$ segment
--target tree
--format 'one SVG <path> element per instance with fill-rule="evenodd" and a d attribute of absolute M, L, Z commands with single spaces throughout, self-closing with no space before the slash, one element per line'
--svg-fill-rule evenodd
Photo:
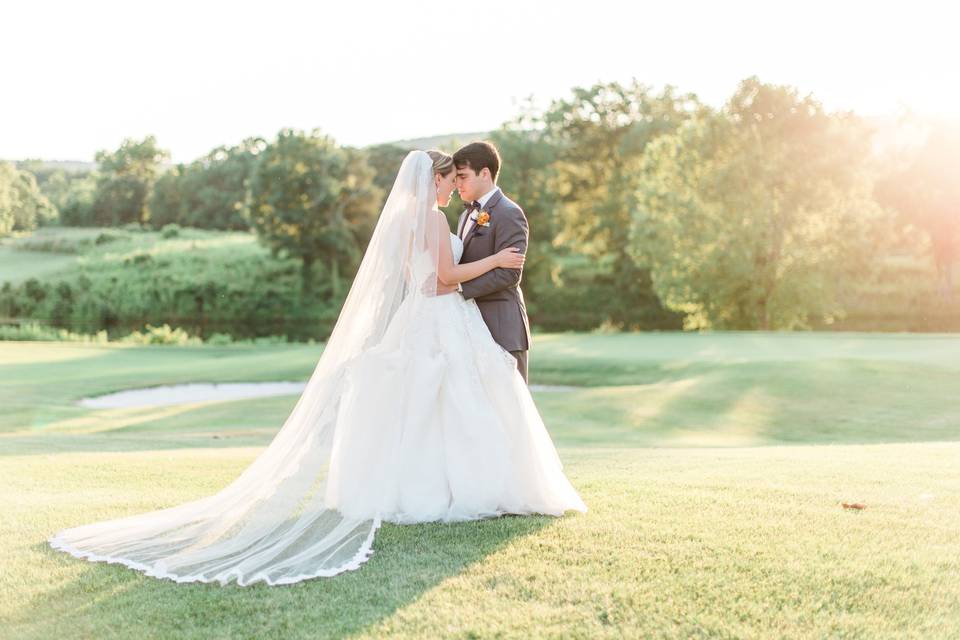
<path fill-rule="evenodd" d="M 955 175 L 960 162 L 960 128 L 944 123 L 937 123 L 930 131 L 926 141 L 913 158 L 878 182 L 876 192 L 879 201 L 896 209 L 904 221 L 924 231 L 929 238 L 941 297 L 951 299 L 955 287 L 953 276 L 954 266 L 960 256 L 960 183 Z"/>
<path fill-rule="evenodd" d="M 266 147 L 266 141 L 260 138 L 246 138 L 238 145 L 231 147 L 218 147 L 202 158 L 192 163 L 183 171 L 182 190 L 182 224 L 199 228 L 231 230 L 246 230 L 250 228 L 249 220 L 244 216 L 244 204 L 248 180 L 260 155 Z"/>
<path fill-rule="evenodd" d="M 300 258 L 302 292 L 306 298 L 313 293 L 314 262 L 323 261 L 329 268 L 334 297 L 339 295 L 340 274 L 352 271 L 359 262 L 361 251 L 373 228 L 382 194 L 373 184 L 373 176 L 360 150 L 338 147 L 332 139 L 314 130 L 308 133 L 285 128 L 261 154 L 251 177 L 248 210 L 249 217 L 260 238 L 275 254 L 284 253 Z"/>
<path fill-rule="evenodd" d="M 640 180 L 644 153 L 650 141 L 675 130 L 679 125 L 702 111 L 703 107 L 694 94 L 679 94 L 669 85 L 656 95 L 650 87 L 634 81 L 630 84 L 608 83 L 574 89 L 572 98 L 555 101 L 543 117 L 544 135 L 556 149 L 555 186 L 559 201 L 555 214 L 560 222 L 556 243 L 576 246 L 578 252 L 590 257 L 599 270 L 596 285 L 612 292 L 607 296 L 610 319 L 615 325 L 628 327 L 661 326 L 670 321 L 653 292 L 648 272 L 635 262 L 629 250 L 628 231 Z"/>
<path fill-rule="evenodd" d="M 373 182 L 383 195 L 383 203 L 381 203 L 381 210 L 387 196 L 392 188 L 400 167 L 407 154 L 412 150 L 392 144 L 380 144 L 365 148 L 367 163 L 373 171 Z"/>
<path fill-rule="evenodd" d="M 126 139 L 115 152 L 99 151 L 96 156 L 100 172 L 94 206 L 95 223 L 114 226 L 129 222 L 147 223 L 150 215 L 147 203 L 162 162 L 169 160 L 169 153 L 159 148 L 155 136 L 147 136 L 143 141 Z"/>
<path fill-rule="evenodd" d="M 529 225 L 530 237 L 523 274 L 523 288 L 525 296 L 535 304 L 551 287 L 551 275 L 559 247 L 553 246 L 559 230 L 558 218 L 555 214 L 559 203 L 554 189 L 556 149 L 547 138 L 542 125 L 542 117 L 529 102 L 517 117 L 492 133 L 491 138 L 504 160 L 497 182 L 500 187 L 523 207 Z"/>
<path fill-rule="evenodd" d="M 15 231 L 30 231 L 35 229 L 40 221 L 55 216 L 55 210 L 49 201 L 40 191 L 33 175 L 28 172 L 18 170 L 12 163 L 0 162 L 0 236 Z"/>
<path fill-rule="evenodd" d="M 70 177 L 67 189 L 62 199 L 57 205 L 59 212 L 59 217 L 61 225 L 90 226 L 94 224 L 94 206 L 98 177 L 94 172 L 74 177 Z"/>
<path fill-rule="evenodd" d="M 160 228 L 169 223 L 198 228 L 229 230 L 248 230 L 251 225 L 244 212 L 246 192 L 249 178 L 260 154 L 267 145 L 262 138 L 249 138 L 232 147 L 221 146 L 188 165 L 180 164 L 165 173 L 156 181 L 149 201 L 152 227 Z"/>
<path fill-rule="evenodd" d="M 179 164 L 164 173 L 155 181 L 149 202 L 150 214 L 150 225 L 155 229 L 159 229 L 168 224 L 177 224 L 184 225 L 184 184 L 183 175 L 188 169 L 184 164 Z"/>
<path fill-rule="evenodd" d="M 92 209 L 97 179 L 97 175 L 89 170 L 60 168 L 36 159 L 29 159 L 15 163 L 18 169 L 32 173 L 42 194 L 46 196 L 52 206 L 48 216 L 37 221 L 40 225 L 57 223 L 65 225 L 93 225 Z"/>
<path fill-rule="evenodd" d="M 650 267 L 655 290 L 668 307 L 686 313 L 686 326 L 731 329 L 786 329 L 809 326 L 811 317 L 830 318 L 843 312 L 842 300 L 850 285 L 868 273 L 879 240 L 876 235 L 883 212 L 872 198 L 872 181 L 865 168 L 869 154 L 869 132 L 851 113 L 828 115 L 812 97 L 800 98 L 794 88 L 764 84 L 754 77 L 744 80 L 721 112 L 704 114 L 650 145 L 644 163 L 644 175 L 632 221 L 631 248 L 637 260 Z"/>

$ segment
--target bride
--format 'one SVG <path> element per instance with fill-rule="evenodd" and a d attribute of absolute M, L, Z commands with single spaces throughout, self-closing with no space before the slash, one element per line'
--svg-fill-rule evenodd
<path fill-rule="evenodd" d="M 563 515 L 566 510 L 588 511 L 562 470 L 561 462 L 512 355 L 494 341 L 475 302 L 439 286 L 469 280 L 498 267 L 521 267 L 524 257 L 510 248 L 481 261 L 458 265 L 464 247 L 437 207 L 449 203 L 455 169 L 450 156 L 436 151 L 412 151 L 405 157 L 329 340 L 301 396 L 277 435 L 235 481 L 214 495 L 166 509 L 62 530 L 49 539 L 50 546 L 87 560 L 121 564 L 154 577 L 190 582 L 289 584 L 358 568 L 371 555 L 374 536 L 381 523 L 454 522 L 516 514 Z"/>

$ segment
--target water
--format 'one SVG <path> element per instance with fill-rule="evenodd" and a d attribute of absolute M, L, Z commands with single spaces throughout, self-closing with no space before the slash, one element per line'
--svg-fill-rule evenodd
<path fill-rule="evenodd" d="M 297 395 L 301 394 L 305 388 L 306 382 L 258 382 L 256 383 L 194 383 L 160 386 L 138 389 L 128 390 L 80 400 L 78 404 L 83 407 L 95 409 L 130 408 L 152 406 L 169 406 L 202 402 L 218 402 L 252 398 Z M 576 387 L 553 385 L 529 385 L 532 392 L 568 392 L 578 388 Z"/>

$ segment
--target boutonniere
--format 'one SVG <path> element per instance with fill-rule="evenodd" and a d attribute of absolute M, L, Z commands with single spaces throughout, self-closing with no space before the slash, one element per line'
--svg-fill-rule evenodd
<path fill-rule="evenodd" d="M 476 224 L 480 226 L 487 227 L 490 225 L 490 216 L 489 212 L 485 211 L 480 211 L 478 217 L 477 215 Z"/>

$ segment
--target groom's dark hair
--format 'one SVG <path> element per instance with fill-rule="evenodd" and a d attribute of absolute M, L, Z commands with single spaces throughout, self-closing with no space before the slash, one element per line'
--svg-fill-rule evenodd
<path fill-rule="evenodd" d="M 469 144 L 456 151 L 453 157 L 455 165 L 459 168 L 464 167 L 469 167 L 478 175 L 483 168 L 489 168 L 491 179 L 495 182 L 500 166 L 500 157 L 496 148 L 492 143 L 485 141 L 478 141 Z"/>

